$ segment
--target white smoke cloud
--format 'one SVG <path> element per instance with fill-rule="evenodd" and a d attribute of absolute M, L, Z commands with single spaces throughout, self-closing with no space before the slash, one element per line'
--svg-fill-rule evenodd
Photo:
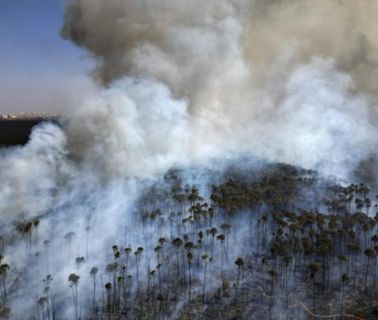
<path fill-rule="evenodd" d="M 77 158 L 86 166 L 91 166 L 92 170 L 96 171 L 101 167 L 101 175 L 107 179 L 122 176 L 150 176 L 155 173 L 162 172 L 173 166 L 178 162 L 182 163 L 186 157 L 186 145 L 188 140 L 187 115 L 187 101 L 173 99 L 168 88 L 160 83 L 145 79 L 136 79 L 126 78 L 89 100 L 68 122 L 67 130 L 70 153 Z"/>
<path fill-rule="evenodd" d="M 185 129 L 190 137 L 189 148 L 190 157 L 198 158 L 222 156 L 232 153 L 248 152 L 262 157 L 322 170 L 326 173 L 346 176 L 360 160 L 374 152 L 375 140 L 375 112 L 376 64 L 374 56 L 378 47 L 371 23 L 375 22 L 376 2 L 369 1 L 362 5 L 356 3 L 328 0 L 314 6 L 312 1 L 185 1 L 145 1 L 141 2 L 113 0 L 109 2 L 82 0 L 68 3 L 62 35 L 88 50 L 98 61 L 96 76 L 107 84 L 125 76 L 155 79 L 165 84 L 173 97 L 187 100 L 188 123 Z M 177 146 L 178 141 L 172 141 L 171 146 Z M 147 93 L 150 89 L 146 85 L 144 89 Z"/>
<path fill-rule="evenodd" d="M 51 124 L 46 124 L 35 130 L 32 135 L 30 143 L 24 147 L 19 147 L 12 150 L 1 150 L 1 163 L 0 178 L 2 182 L 0 195 L 1 203 L 2 220 L 5 226 L 9 225 L 12 219 L 23 217 L 37 216 L 49 210 L 53 205 L 51 194 L 54 189 L 59 187 L 58 182 L 61 176 L 65 174 L 65 170 L 67 165 L 65 152 L 66 137 L 62 130 L 56 126 Z"/>

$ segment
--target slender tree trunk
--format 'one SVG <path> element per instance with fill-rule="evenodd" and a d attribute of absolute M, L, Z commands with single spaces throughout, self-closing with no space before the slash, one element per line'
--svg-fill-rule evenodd
<path fill-rule="evenodd" d="M 205 304 L 206 296 L 206 280 L 207 264 L 205 260 L 204 273 L 203 289 L 203 304 Z"/>
<path fill-rule="evenodd" d="M 341 284 L 341 299 L 340 314 L 340 319 L 344 318 L 343 317 L 343 309 L 344 299 L 343 284 Z"/>
<path fill-rule="evenodd" d="M 315 277 L 314 275 L 312 283 L 313 291 L 313 312 L 315 312 Z"/>
<path fill-rule="evenodd" d="M 97 314 L 96 299 L 96 275 L 94 275 L 93 286 L 93 309 L 95 314 Z"/>
<path fill-rule="evenodd" d="M 271 291 L 269 299 L 269 320 L 273 319 L 272 318 L 272 309 L 273 293 L 273 278 L 271 281 Z"/>
<path fill-rule="evenodd" d="M 176 252 L 176 256 L 177 268 L 177 278 L 179 278 L 180 274 L 179 259 L 179 251 L 177 248 Z"/>
<path fill-rule="evenodd" d="M 75 289 L 75 297 L 76 313 L 76 318 L 77 320 L 79 319 L 79 315 L 78 300 L 78 288 L 76 284 Z"/>
<path fill-rule="evenodd" d="M 364 284 L 364 292 L 368 291 L 367 290 L 367 283 L 369 268 L 369 258 L 367 258 L 366 267 L 365 277 Z"/>
<path fill-rule="evenodd" d="M 188 267 L 189 279 L 189 304 L 191 300 L 191 281 L 192 283 L 191 278 L 191 264 L 189 259 L 188 263 Z"/>
<path fill-rule="evenodd" d="M 235 305 L 237 304 L 238 294 L 239 285 L 240 277 L 240 267 L 238 267 L 237 280 L 235 291 Z"/>
<path fill-rule="evenodd" d="M 374 259 L 373 272 L 373 287 L 375 290 L 376 286 L 376 270 L 377 262 L 377 258 L 375 255 Z"/>

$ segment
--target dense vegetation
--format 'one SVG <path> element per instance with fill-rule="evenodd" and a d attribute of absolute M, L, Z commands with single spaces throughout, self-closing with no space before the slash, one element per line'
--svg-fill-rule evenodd
<path fill-rule="evenodd" d="M 197 170 L 173 170 L 157 181 L 147 185 L 135 203 L 134 224 L 125 228 L 124 242 L 110 245 L 106 263 L 92 266 L 88 253 L 90 242 L 87 237 L 87 254 L 82 257 L 74 257 L 77 267 L 66 279 L 66 290 L 71 292 L 70 299 L 61 304 L 58 290 L 54 290 L 54 272 L 43 278 L 44 290 L 35 302 L 37 308 L 25 318 L 49 320 L 60 319 L 60 308 L 70 306 L 73 319 L 298 319 L 316 318 L 325 315 L 335 319 L 374 319 L 378 318 L 377 264 L 378 242 L 378 208 L 372 191 L 364 184 L 344 185 L 330 178 L 319 177 L 315 172 L 281 164 L 245 166 L 232 165 L 221 171 Z M 0 257 L 0 294 L 1 302 L 0 317 L 13 317 L 7 303 L 21 288 L 12 277 L 12 267 Z M 41 217 L 16 225 L 18 236 L 23 238 L 28 247 L 32 247 Z M 64 242 L 70 248 L 75 239 L 75 233 L 67 231 Z M 1 254 L 6 254 L 6 242 L 15 241 L 2 239 L 0 246 Z M 44 246 L 48 248 L 48 240 L 44 240 Z M 84 279 L 89 285 L 81 286 Z"/>

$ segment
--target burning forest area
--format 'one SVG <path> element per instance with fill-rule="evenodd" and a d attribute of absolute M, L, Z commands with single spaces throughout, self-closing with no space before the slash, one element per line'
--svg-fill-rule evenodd
<path fill-rule="evenodd" d="M 47 42 L 37 69 L 20 64 L 12 70 L 12 61 L 35 58 L 37 54 L 14 53 L 9 60 L 13 38 L 8 35 L 6 45 L 0 44 L 0 69 L 9 75 L 7 81 L 0 80 L 0 170 L 0 319 L 31 320 L 150 320 L 251 319 L 272 320 L 337 319 L 378 320 L 378 3 L 374 0 L 359 1 L 263 0 L 64 0 L 59 10 L 50 3 L 33 4 L 37 13 L 50 19 L 39 20 L 34 32 L 42 34 L 22 45 L 37 48 L 35 41 Z M 60 81 L 42 77 L 43 64 L 51 63 L 56 74 L 64 78 L 78 67 L 69 60 L 63 68 L 56 62 L 51 38 L 41 35 L 51 29 L 52 22 L 58 24 L 62 62 L 79 49 L 81 63 L 90 63 L 89 72 Z M 0 7 L 0 33 L 11 20 L 12 10 L 21 10 L 21 5 L 5 0 Z M 35 71 L 28 81 L 9 89 L 12 78 Z M 18 101 L 27 101 L 24 111 L 12 111 Z M 26 82 L 31 90 L 22 90 Z"/>

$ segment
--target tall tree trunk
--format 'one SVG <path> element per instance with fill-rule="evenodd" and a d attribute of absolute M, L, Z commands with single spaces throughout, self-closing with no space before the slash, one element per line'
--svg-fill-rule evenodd
<path fill-rule="evenodd" d="M 240 279 L 240 267 L 238 267 L 237 280 L 237 281 L 235 289 L 235 305 L 237 304 L 238 296 L 239 283 Z"/>

